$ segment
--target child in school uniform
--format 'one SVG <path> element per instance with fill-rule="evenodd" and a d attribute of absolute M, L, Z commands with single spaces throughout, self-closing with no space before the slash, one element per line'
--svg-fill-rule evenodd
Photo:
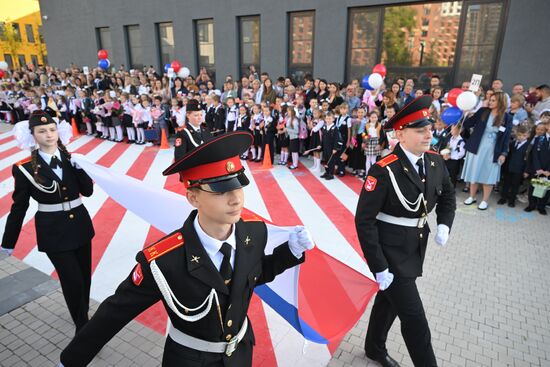
<path fill-rule="evenodd" d="M 336 120 L 336 125 L 339 131 L 343 144 L 342 148 L 337 154 L 337 173 L 339 177 L 343 177 L 345 174 L 345 169 L 349 155 L 351 151 L 351 117 L 349 114 L 349 105 L 344 102 L 339 105 L 335 110 L 338 110 L 339 114 L 338 118 Z"/>
<path fill-rule="evenodd" d="M 236 130 L 236 123 L 237 117 L 239 113 L 238 107 L 235 102 L 235 100 L 233 97 L 229 97 L 226 101 L 226 115 L 225 126 L 226 132 L 231 132 Z"/>
<path fill-rule="evenodd" d="M 183 129 L 186 119 L 186 108 L 184 108 L 181 101 L 176 98 L 171 98 L 171 106 L 170 111 L 172 127 L 173 127 L 176 133 Z"/>
<path fill-rule="evenodd" d="M 286 165 L 288 161 L 289 155 L 289 137 L 287 129 L 286 113 L 279 113 L 279 118 L 276 129 L 277 129 L 277 145 L 280 149 L 280 159 L 278 163 L 280 165 Z"/>
<path fill-rule="evenodd" d="M 465 154 L 465 142 L 461 135 L 459 126 L 456 124 L 451 127 L 450 136 L 447 147 L 444 147 L 440 152 L 444 159 L 452 183 L 455 188 L 456 184 L 464 158 Z"/>
<path fill-rule="evenodd" d="M 136 139 L 136 133 L 132 119 L 133 108 L 133 104 L 130 100 L 129 94 L 125 92 L 121 94 L 120 99 L 121 105 L 123 109 L 122 120 L 122 125 L 126 130 L 127 135 L 128 139 L 127 142 L 128 144 L 135 143 Z"/>
<path fill-rule="evenodd" d="M 362 133 L 362 140 L 364 149 L 365 159 L 365 175 L 367 175 L 370 169 L 376 162 L 381 153 L 380 137 L 382 133 L 382 126 L 379 120 L 378 112 L 374 111 L 369 114 L 368 122 L 365 125 L 364 130 Z"/>
<path fill-rule="evenodd" d="M 323 128 L 322 138 L 323 158 L 327 162 L 325 172 L 321 177 L 327 180 L 331 180 L 334 179 L 334 170 L 336 165 L 336 161 L 338 160 L 344 144 L 337 127 L 335 123 L 335 115 L 330 111 L 325 114 L 325 125 Z"/>
<path fill-rule="evenodd" d="M 504 174 L 504 181 L 502 189 L 500 193 L 501 197 L 497 203 L 501 205 L 507 202 L 509 207 L 515 207 L 515 204 L 518 192 L 524 178 L 526 177 L 527 153 L 529 145 L 528 138 L 530 130 L 525 125 L 519 125 L 516 131 L 516 139 L 511 142 L 509 152 L 507 158 L 507 168 Z"/>
<path fill-rule="evenodd" d="M 151 112 L 151 101 L 149 95 L 141 95 L 142 115 L 142 121 L 140 124 L 140 126 L 143 130 L 145 137 L 145 129 L 153 129 L 153 118 Z M 144 138 L 144 144 L 147 146 L 151 146 L 154 144 Z"/>
<path fill-rule="evenodd" d="M 260 105 L 254 104 L 252 107 L 252 116 L 251 120 L 250 129 L 253 133 L 254 137 L 254 143 L 251 148 L 252 156 L 252 161 L 257 162 L 261 162 L 262 152 L 263 138 L 264 132 L 263 134 L 264 124 L 263 115 L 261 112 Z"/>
<path fill-rule="evenodd" d="M 312 118 L 309 123 L 310 135 L 309 143 L 310 144 L 308 149 L 313 150 L 314 163 L 312 169 L 312 173 L 320 173 L 321 169 L 322 134 L 322 129 L 325 124 L 324 115 L 319 108 L 314 108 L 312 111 Z M 315 98 L 310 101 L 317 101 Z"/>
<path fill-rule="evenodd" d="M 92 124 L 93 120 L 92 110 L 94 106 L 93 101 L 90 97 L 87 89 L 81 89 L 78 93 L 80 101 L 81 106 L 80 111 L 82 118 L 82 120 L 86 126 L 87 135 L 93 135 L 93 128 Z"/>
<path fill-rule="evenodd" d="M 296 111 L 294 107 L 290 106 L 287 110 L 286 121 L 286 130 L 288 135 L 289 143 L 289 151 L 291 155 L 292 159 L 292 164 L 288 168 L 292 170 L 298 168 L 299 156 L 299 140 L 300 120 L 297 116 Z"/>
<path fill-rule="evenodd" d="M 250 127 L 250 117 L 246 105 L 242 104 L 239 107 L 239 113 L 237 117 L 235 127 L 237 131 L 249 131 Z M 241 159 L 243 160 L 247 160 L 250 151 L 250 147 L 241 155 Z"/>
<path fill-rule="evenodd" d="M 364 108 L 358 107 L 360 108 L 355 108 L 352 112 L 352 122 L 351 135 L 352 133 L 351 144 L 352 146 L 349 160 L 349 164 L 353 171 L 353 175 L 360 177 L 364 176 L 365 158 L 362 146 L 362 132 L 364 131 L 364 127 L 366 123 L 366 119 L 365 116 L 366 112 Z"/>

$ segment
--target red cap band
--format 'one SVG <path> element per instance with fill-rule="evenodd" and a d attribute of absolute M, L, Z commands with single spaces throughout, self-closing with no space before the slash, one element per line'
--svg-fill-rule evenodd
<path fill-rule="evenodd" d="M 243 167 L 239 155 L 231 158 L 220 161 L 205 164 L 182 171 L 181 173 L 183 177 L 185 186 L 189 187 L 188 181 L 196 181 L 229 175 L 240 171 Z"/>
<path fill-rule="evenodd" d="M 396 130 L 402 129 L 406 125 L 412 122 L 418 121 L 422 119 L 430 117 L 429 109 L 422 109 L 415 112 L 409 114 L 405 116 L 396 122 L 395 122 L 393 127 L 395 131 Z"/>

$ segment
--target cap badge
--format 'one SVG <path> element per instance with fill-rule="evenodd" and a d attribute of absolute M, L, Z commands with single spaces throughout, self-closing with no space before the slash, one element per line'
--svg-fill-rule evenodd
<path fill-rule="evenodd" d="M 226 164 L 226 169 L 228 173 L 231 173 L 235 171 L 235 164 L 233 162 L 229 161 Z"/>
<path fill-rule="evenodd" d="M 425 115 L 425 117 L 428 116 L 428 112 L 426 111 L 422 111 L 424 117 Z"/>
<path fill-rule="evenodd" d="M 41 117 L 40 121 L 43 122 L 47 122 L 48 121 L 46 117 Z"/>

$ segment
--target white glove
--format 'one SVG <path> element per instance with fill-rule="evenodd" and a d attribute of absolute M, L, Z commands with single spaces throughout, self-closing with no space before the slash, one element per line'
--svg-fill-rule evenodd
<path fill-rule="evenodd" d="M 75 159 L 72 156 L 70 161 L 73 166 L 77 169 L 81 169 L 81 167 L 77 164 Z"/>
<path fill-rule="evenodd" d="M 302 253 L 307 250 L 313 249 L 315 245 L 309 232 L 305 227 L 301 226 L 296 226 L 295 231 L 290 233 L 289 239 L 288 241 L 289 247 L 294 256 L 299 259 L 302 257 Z"/>
<path fill-rule="evenodd" d="M 13 249 L 8 249 L 0 246 L 0 253 L 5 254 L 8 256 L 11 256 L 13 252 Z"/>
<path fill-rule="evenodd" d="M 390 285 L 393 281 L 394 277 L 393 273 L 390 273 L 388 269 L 385 269 L 384 271 L 376 273 L 376 280 L 379 285 L 379 289 L 382 291 L 386 290 Z"/>
<path fill-rule="evenodd" d="M 437 232 L 435 238 L 435 242 L 440 246 L 445 246 L 448 240 L 449 236 L 449 232 L 450 230 L 448 226 L 444 224 L 439 224 L 437 227 Z"/>

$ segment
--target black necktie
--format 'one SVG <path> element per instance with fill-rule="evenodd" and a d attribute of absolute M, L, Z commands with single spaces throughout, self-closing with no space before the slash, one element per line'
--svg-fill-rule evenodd
<path fill-rule="evenodd" d="M 422 182 L 425 183 L 425 179 L 424 166 L 423 159 L 421 158 L 419 158 L 416 163 L 416 164 L 418 167 L 418 173 Z"/>
<path fill-rule="evenodd" d="M 53 169 L 58 168 L 58 167 L 61 168 L 61 163 L 57 158 L 57 156 L 53 155 L 55 156 L 52 156 L 49 166 Z"/>
<path fill-rule="evenodd" d="M 228 287 L 231 280 L 233 269 L 232 269 L 230 260 L 231 258 L 231 253 L 232 249 L 230 245 L 228 243 L 224 242 L 221 247 L 220 251 L 224 256 L 223 260 L 222 261 L 220 269 L 220 273 L 225 283 Z"/>

